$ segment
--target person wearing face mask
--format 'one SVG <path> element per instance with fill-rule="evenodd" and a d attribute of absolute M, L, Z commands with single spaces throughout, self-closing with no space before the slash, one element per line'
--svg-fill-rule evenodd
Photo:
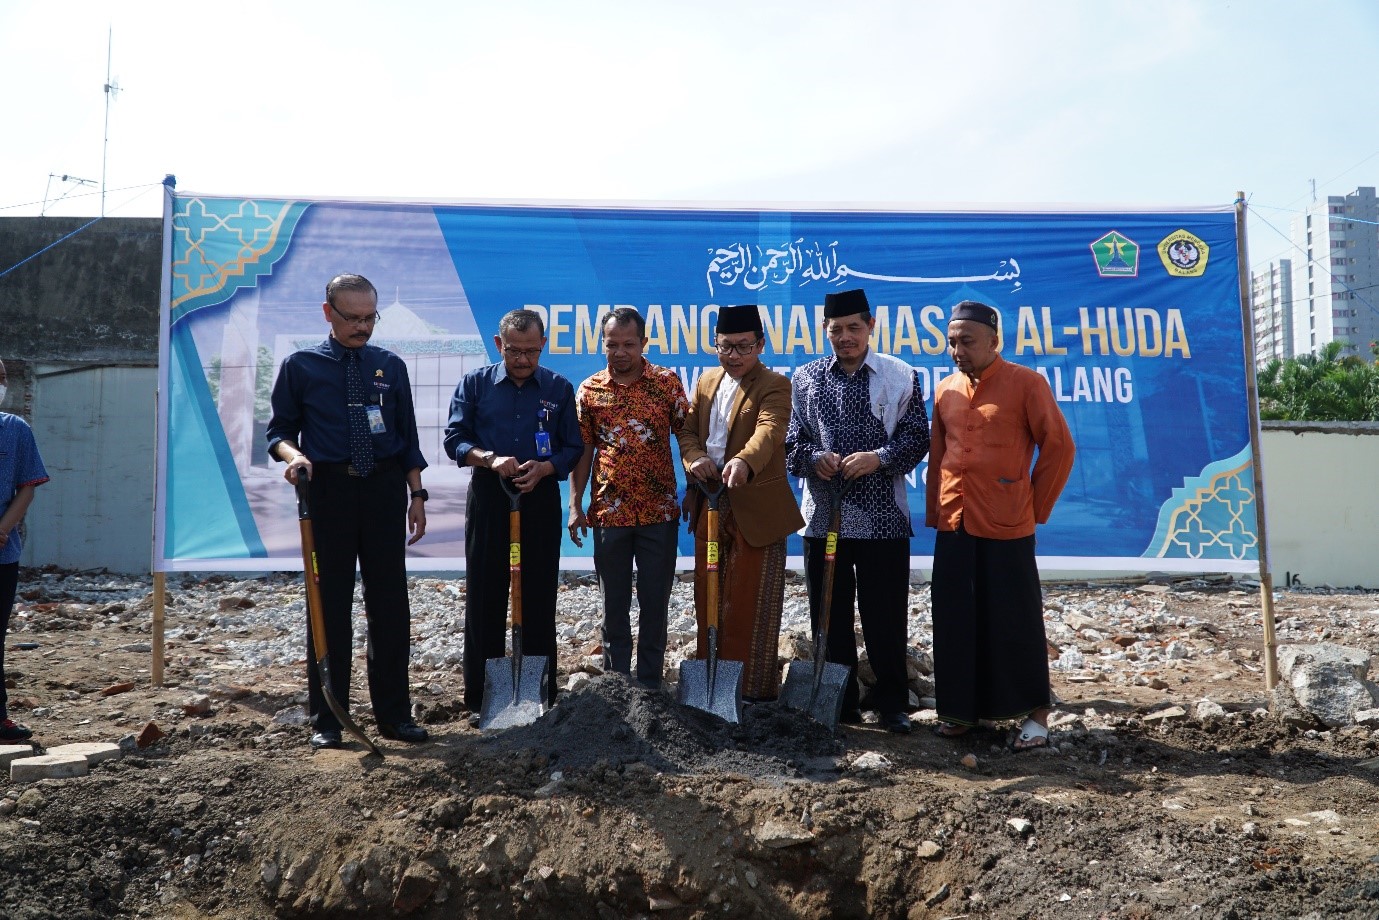
<path fill-rule="evenodd" d="M 876 679 L 871 698 L 887 731 L 910 733 L 906 658 L 909 572 L 909 542 L 912 535 L 905 478 L 928 453 L 929 429 L 922 391 L 914 369 L 898 358 L 876 352 L 869 344 L 876 322 L 863 289 L 826 294 L 824 308 L 825 330 L 834 353 L 801 366 L 792 377 L 793 405 L 786 446 L 788 470 L 804 480 L 805 562 L 815 632 L 822 623 L 821 596 L 832 491 L 840 478 L 849 488 L 843 500 L 827 643 L 827 659 L 851 669 L 842 704 L 841 722 L 861 723 L 854 620 L 860 619 L 865 645 Z"/>
<path fill-rule="evenodd" d="M 720 583 L 719 658 L 743 662 L 742 694 L 745 701 L 757 702 L 775 700 L 779 692 L 778 640 L 784 590 L 786 538 L 804 524 L 786 474 L 784 444 L 790 413 L 790 380 L 761 363 L 766 338 L 757 304 L 722 307 L 716 320 L 715 343 L 720 366 L 700 374 L 689 413 L 678 437 L 682 464 L 690 481 L 726 488 L 719 500 L 718 562 Z M 698 658 L 706 658 L 707 504 L 700 489 L 690 488 L 687 495 L 685 514 L 696 537 L 695 600 L 700 624 Z"/>
<path fill-rule="evenodd" d="M 49 480 L 30 427 L 23 418 L 0 410 L 0 742 L 24 741 L 32 737 L 32 730 L 11 720 L 7 710 L 8 701 L 4 671 L 4 641 L 17 590 L 19 560 L 22 547 L 22 536 L 19 527 L 34 497 L 36 488 Z M 9 379 L 4 364 L 0 361 L 0 407 L 5 403 Z"/>

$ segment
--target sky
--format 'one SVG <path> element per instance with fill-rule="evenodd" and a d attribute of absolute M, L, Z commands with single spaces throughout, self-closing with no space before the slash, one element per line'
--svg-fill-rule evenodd
<path fill-rule="evenodd" d="M 1121 3 L 1114 0 L 907 2 L 593 0 L 233 3 L 0 2 L 0 216 L 97 216 L 120 217 L 162 215 L 161 179 L 173 173 L 181 191 L 268 197 L 591 200 L 864 206 L 1035 205 L 1158 207 L 1227 204 L 1242 190 L 1250 204 L 1249 259 L 1254 266 L 1291 253 L 1287 221 L 1313 198 L 1379 184 L 1379 4 L 1369 0 L 1181 0 L 1175 3 Z M 119 92 L 106 101 L 107 62 Z"/>

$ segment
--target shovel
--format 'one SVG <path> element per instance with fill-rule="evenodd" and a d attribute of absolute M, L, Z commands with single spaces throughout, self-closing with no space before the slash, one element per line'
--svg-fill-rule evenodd
<path fill-rule="evenodd" d="M 379 758 L 384 756 L 380 748 L 364 734 L 333 694 L 321 597 L 313 528 L 309 507 L 309 482 L 307 476 L 299 469 L 296 484 L 298 510 L 306 587 L 308 612 L 317 669 L 323 695 L 329 708 L 344 730 L 357 739 Z"/>
<path fill-rule="evenodd" d="M 522 653 L 521 530 L 520 504 L 521 492 L 506 478 L 500 476 L 499 481 L 510 500 L 509 527 L 509 551 L 510 597 L 512 613 L 512 653 L 510 658 L 495 658 L 486 661 L 484 694 L 480 717 L 480 729 L 484 731 L 506 729 L 532 723 L 543 714 L 548 660 L 545 656 L 526 659 Z"/>
<path fill-rule="evenodd" d="M 718 659 L 719 581 L 718 504 L 726 484 L 720 480 L 717 488 L 710 488 L 704 483 L 697 484 L 708 499 L 706 546 L 706 616 L 708 648 L 708 660 L 683 661 L 680 665 L 677 699 L 679 703 L 703 710 L 732 723 L 741 722 L 741 686 L 744 663 Z"/>
<path fill-rule="evenodd" d="M 802 710 L 834 731 L 841 715 L 844 695 L 851 669 L 843 664 L 825 661 L 829 628 L 838 536 L 841 526 L 842 499 L 852 487 L 853 481 L 844 480 L 840 471 L 830 481 L 830 516 L 825 545 L 825 565 L 822 582 L 820 627 L 815 637 L 814 659 L 812 665 L 797 660 L 790 663 L 780 697 L 781 703 L 788 708 Z"/>

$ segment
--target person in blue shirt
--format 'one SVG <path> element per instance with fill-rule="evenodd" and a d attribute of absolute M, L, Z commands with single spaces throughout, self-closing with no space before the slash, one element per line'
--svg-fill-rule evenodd
<path fill-rule="evenodd" d="M 486 659 L 505 656 L 508 585 L 509 500 L 498 479 L 508 477 L 521 493 L 523 655 L 547 656 L 547 703 L 553 705 L 556 694 L 555 610 L 563 516 L 559 482 L 568 478 L 584 449 L 576 415 L 572 383 L 538 363 L 546 341 L 541 315 L 521 308 L 503 315 L 494 342 L 502 361 L 470 371 L 456 384 L 443 446 L 451 459 L 474 470 L 467 495 L 465 541 L 467 577 L 464 660 L 465 678 L 464 703 L 476 719 L 482 708 Z"/>
<path fill-rule="evenodd" d="M 24 418 L 0 411 L 0 742 L 24 741 L 32 737 L 32 730 L 9 719 L 7 708 L 7 694 L 4 671 L 4 641 L 17 589 L 19 560 L 22 548 L 22 538 L 19 527 L 32 501 L 37 486 L 49 480 L 30 427 Z M 0 404 L 4 403 L 7 390 L 7 373 L 4 364 L 0 361 Z"/>
<path fill-rule="evenodd" d="M 420 540 L 426 531 L 425 493 L 420 474 L 427 464 L 420 450 L 410 382 L 405 362 L 390 351 L 368 344 L 378 319 L 376 288 L 358 274 L 340 274 L 328 282 L 322 310 L 330 331 L 323 343 L 294 352 L 283 364 L 272 391 L 272 416 L 267 431 L 269 455 L 286 463 L 285 478 L 294 485 L 302 474 L 310 480 L 310 513 L 313 521 L 333 696 L 348 707 L 352 635 L 351 615 L 357 562 L 362 581 L 368 633 L 368 685 L 380 735 L 412 743 L 427 741 L 429 734 L 412 720 L 409 685 L 410 617 L 404 548 Z M 314 749 L 341 747 L 341 727 L 322 696 L 308 625 L 308 708 L 314 730 L 310 743 Z"/>

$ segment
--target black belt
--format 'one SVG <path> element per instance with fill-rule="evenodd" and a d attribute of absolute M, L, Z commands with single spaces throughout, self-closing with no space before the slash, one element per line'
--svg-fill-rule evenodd
<path fill-rule="evenodd" d="M 337 473 L 355 477 L 362 477 L 366 475 L 357 471 L 351 463 L 329 463 L 319 462 L 313 464 L 313 470 L 330 473 Z M 373 473 L 383 472 L 397 469 L 399 464 L 395 457 L 375 461 L 375 467 Z"/>

